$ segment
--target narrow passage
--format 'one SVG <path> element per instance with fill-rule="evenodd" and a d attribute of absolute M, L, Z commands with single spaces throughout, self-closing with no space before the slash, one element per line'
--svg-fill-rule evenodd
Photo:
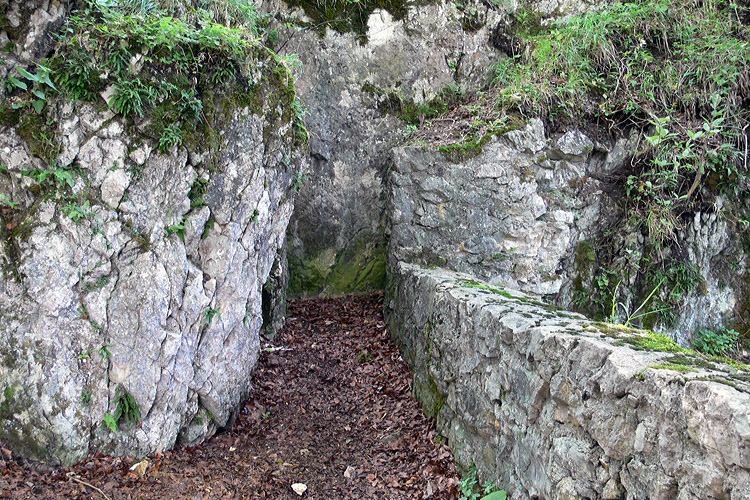
<path fill-rule="evenodd" d="M 292 301 L 286 326 L 261 354 L 251 399 L 246 403 L 234 427 L 220 433 L 200 446 L 175 450 L 151 457 L 142 475 L 130 469 L 137 459 L 95 455 L 68 469 L 51 472 L 21 461 L 3 449 L 0 458 L 0 498 L 47 499 L 144 499 L 294 499 L 327 500 L 350 499 L 458 499 L 457 477 L 453 457 L 410 393 L 410 373 L 391 340 L 382 315 L 382 293 L 370 296 Z M 290 488 L 293 483 L 304 483 L 308 489 L 301 498 Z"/>

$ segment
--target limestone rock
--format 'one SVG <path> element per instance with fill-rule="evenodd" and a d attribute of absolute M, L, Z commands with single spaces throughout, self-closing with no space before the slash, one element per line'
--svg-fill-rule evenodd
<path fill-rule="evenodd" d="M 447 438 L 460 465 L 476 464 L 481 479 L 501 484 L 517 499 L 644 499 L 744 498 L 750 488 L 750 467 L 746 451 L 750 445 L 750 389 L 746 372 L 721 364 L 685 367 L 695 371 L 682 372 L 664 368 L 674 354 L 631 350 L 629 343 L 647 332 L 592 323 L 581 316 L 551 308 L 538 299 L 510 289 L 499 289 L 470 275 L 400 263 L 391 267 L 386 312 L 392 333 L 412 369 L 414 391 L 426 412 L 436 418 L 438 431 Z"/>
<path fill-rule="evenodd" d="M 280 123 L 272 116 L 240 108 L 228 111 L 221 130 L 223 143 L 213 171 L 189 164 L 185 146 L 166 154 L 158 153 L 153 140 L 126 126 L 124 119 L 86 104 L 49 103 L 50 111 L 69 140 L 62 143 L 61 158 L 81 168 L 72 172 L 67 200 L 55 193 L 38 199 L 40 185 L 23 172 L 50 169 L 9 126 L 0 126 L 0 164 L 7 168 L 0 180 L 0 193 L 18 207 L 3 212 L 3 237 L 0 244 L 0 440 L 24 456 L 53 463 L 72 463 L 95 451 L 142 456 L 183 444 L 196 444 L 232 422 L 251 389 L 251 375 L 258 358 L 264 287 L 275 261 L 283 260 L 286 228 L 293 209 L 295 175 L 306 171 L 290 123 Z M 142 419 L 137 425 L 123 424 L 113 433 L 105 418 L 115 414 L 125 394 L 137 404 Z M 191 207 L 190 191 L 198 178 L 206 181 L 201 206 Z M 279 281 L 279 291 L 267 295 L 277 309 L 284 283 Z M 278 311 L 273 318 L 278 328 L 280 319 Z"/>

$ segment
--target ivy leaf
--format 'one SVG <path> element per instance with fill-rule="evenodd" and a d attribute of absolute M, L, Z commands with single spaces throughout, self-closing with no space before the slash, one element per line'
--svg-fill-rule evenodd
<path fill-rule="evenodd" d="M 32 92 L 35 96 L 42 100 L 46 100 L 46 95 L 41 91 L 37 89 L 33 89 Z"/>
<path fill-rule="evenodd" d="M 45 101 L 41 100 L 36 100 L 32 102 L 32 104 L 37 114 L 41 113 L 45 105 Z"/>

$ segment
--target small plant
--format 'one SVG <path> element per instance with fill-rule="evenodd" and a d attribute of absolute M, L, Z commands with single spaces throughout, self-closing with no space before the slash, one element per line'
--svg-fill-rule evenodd
<path fill-rule="evenodd" d="M 116 83 L 114 87 L 114 91 L 111 103 L 112 110 L 124 116 L 134 114 L 139 117 L 143 117 L 145 107 L 152 102 L 155 97 L 152 91 L 141 81 L 137 79 L 133 80 L 121 80 Z"/>
<path fill-rule="evenodd" d="M 721 356 L 730 357 L 737 352 L 738 342 L 740 334 L 733 329 L 723 328 L 719 330 L 703 329 L 696 331 L 695 337 L 694 348 L 702 353 L 713 356 Z"/>
<path fill-rule="evenodd" d="M 270 411 L 267 411 L 261 416 L 261 420 L 266 420 L 270 417 L 271 413 Z"/>
<path fill-rule="evenodd" d="M 116 432 L 123 423 L 123 421 L 136 425 L 141 421 L 141 416 L 139 406 L 132 395 L 122 387 L 119 387 L 115 398 L 116 408 L 114 414 L 106 413 L 103 417 L 103 424 L 111 431 Z"/>
<path fill-rule="evenodd" d="M 259 213 L 259 212 L 256 208 L 249 220 L 249 223 L 255 223 L 258 221 Z"/>
<path fill-rule="evenodd" d="M 218 317 L 219 322 L 221 319 L 221 311 L 217 308 L 210 308 L 204 311 L 203 319 L 201 323 L 202 324 L 210 325 L 215 317 Z"/>
<path fill-rule="evenodd" d="M 50 79 L 51 70 L 45 66 L 39 65 L 37 71 L 34 75 L 18 65 L 16 69 L 21 76 L 32 83 L 31 92 L 35 98 L 30 103 L 37 114 L 41 113 L 46 105 L 47 95 L 45 91 L 57 91 L 56 87 Z M 17 79 L 9 75 L 8 80 L 16 87 L 24 91 L 29 90 L 29 86 L 24 82 Z M 29 103 L 23 102 L 17 102 L 12 104 L 13 109 L 19 109 L 24 107 Z"/>
<path fill-rule="evenodd" d="M 107 363 L 111 360 L 112 354 L 109 350 L 110 349 L 108 348 L 113 346 L 110 344 L 106 344 L 101 347 L 97 352 L 99 353 L 100 357 L 100 362 L 103 364 Z"/>
<path fill-rule="evenodd" d="M 358 353 L 357 358 L 358 363 L 363 364 L 369 363 L 373 358 L 373 354 L 363 350 Z"/>
<path fill-rule="evenodd" d="M 173 234 L 177 234 L 180 239 L 184 242 L 184 238 L 186 233 L 185 226 L 185 219 L 182 219 L 181 221 L 165 228 L 165 230 L 167 237 L 171 236 Z"/>
<path fill-rule="evenodd" d="M 69 202 L 64 206 L 60 209 L 72 220 L 77 223 L 78 223 L 83 219 L 87 218 L 94 213 L 90 210 L 90 203 L 87 199 L 82 205 L 75 203 Z"/>
<path fill-rule="evenodd" d="M 42 185 L 48 178 L 54 181 L 55 186 L 62 187 L 66 185 L 72 188 L 76 185 L 73 176 L 73 172 L 70 170 L 62 168 L 54 168 L 52 169 L 41 169 L 25 170 L 21 172 L 24 175 L 32 178 Z"/>
<path fill-rule="evenodd" d="M 462 495 L 460 500 L 506 500 L 507 494 L 505 490 L 498 490 L 496 486 L 490 482 L 486 482 L 480 487 L 478 479 L 476 466 L 472 463 L 459 483 L 459 488 Z"/>
<path fill-rule="evenodd" d="M 300 170 L 295 175 L 292 187 L 292 192 L 296 194 L 298 193 L 307 181 L 307 176 L 304 172 Z"/>
<path fill-rule="evenodd" d="M 162 153 L 168 153 L 175 145 L 179 145 L 183 143 L 182 130 L 178 124 L 172 124 L 164 128 L 158 142 L 158 150 Z"/>
<path fill-rule="evenodd" d="M 82 405 L 84 406 L 88 406 L 91 400 L 92 394 L 91 388 L 85 387 L 81 390 L 81 395 L 80 400 Z"/>
<path fill-rule="evenodd" d="M 0 206 L 4 206 L 13 209 L 17 209 L 19 203 L 11 201 L 4 193 L 0 193 Z"/>
<path fill-rule="evenodd" d="M 478 500 L 481 495 L 477 492 L 479 483 L 478 482 L 477 471 L 476 467 L 473 463 L 462 478 L 459 484 L 459 487 L 461 494 L 460 500 Z"/>

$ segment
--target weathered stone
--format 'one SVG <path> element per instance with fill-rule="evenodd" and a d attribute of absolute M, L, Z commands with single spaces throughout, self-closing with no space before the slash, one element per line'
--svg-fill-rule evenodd
<path fill-rule="evenodd" d="M 295 175 L 306 170 L 290 120 L 280 120 L 270 110 L 228 109 L 220 130 L 223 142 L 212 170 L 188 164 L 188 149 L 183 145 L 166 154 L 157 152 L 153 138 L 142 136 L 121 117 L 86 105 L 49 101 L 48 110 L 64 139 L 58 164 L 51 166 L 35 156 L 13 126 L 0 125 L 0 165 L 7 168 L 0 178 L 0 194 L 17 204 L 17 210 L 3 210 L 0 295 L 0 441 L 26 457 L 56 463 L 71 463 L 94 451 L 143 456 L 182 444 L 197 444 L 233 420 L 251 388 L 251 375 L 259 356 L 263 289 L 275 261 L 283 260 L 286 228 L 293 209 Z M 31 169 L 48 170 L 72 164 L 79 166 L 81 171 L 69 170 L 74 187 L 59 179 L 60 187 L 40 197 L 41 185 L 27 174 Z M 108 430 L 103 418 L 115 414 L 125 393 L 136 402 L 142 419 L 137 425 L 121 420 L 116 433 Z M 200 206 L 191 207 L 190 191 L 198 177 L 207 182 Z M 282 296 L 268 295 L 274 306 L 273 325 L 279 327 Z M 276 295 L 286 287 L 280 275 Z"/>
<path fill-rule="evenodd" d="M 673 354 L 631 350 L 623 340 L 640 338 L 646 332 L 590 322 L 580 315 L 562 312 L 520 292 L 497 289 L 469 275 L 399 263 L 391 268 L 386 309 L 391 331 L 413 371 L 415 393 L 427 413 L 436 417 L 438 429 L 447 439 L 460 465 L 476 464 L 481 479 L 503 485 L 513 499 L 573 499 L 586 498 L 659 499 L 742 498 L 750 487 L 750 426 L 750 390 L 746 372 L 718 363 L 713 370 L 688 365 L 684 373 L 658 367 Z"/>

